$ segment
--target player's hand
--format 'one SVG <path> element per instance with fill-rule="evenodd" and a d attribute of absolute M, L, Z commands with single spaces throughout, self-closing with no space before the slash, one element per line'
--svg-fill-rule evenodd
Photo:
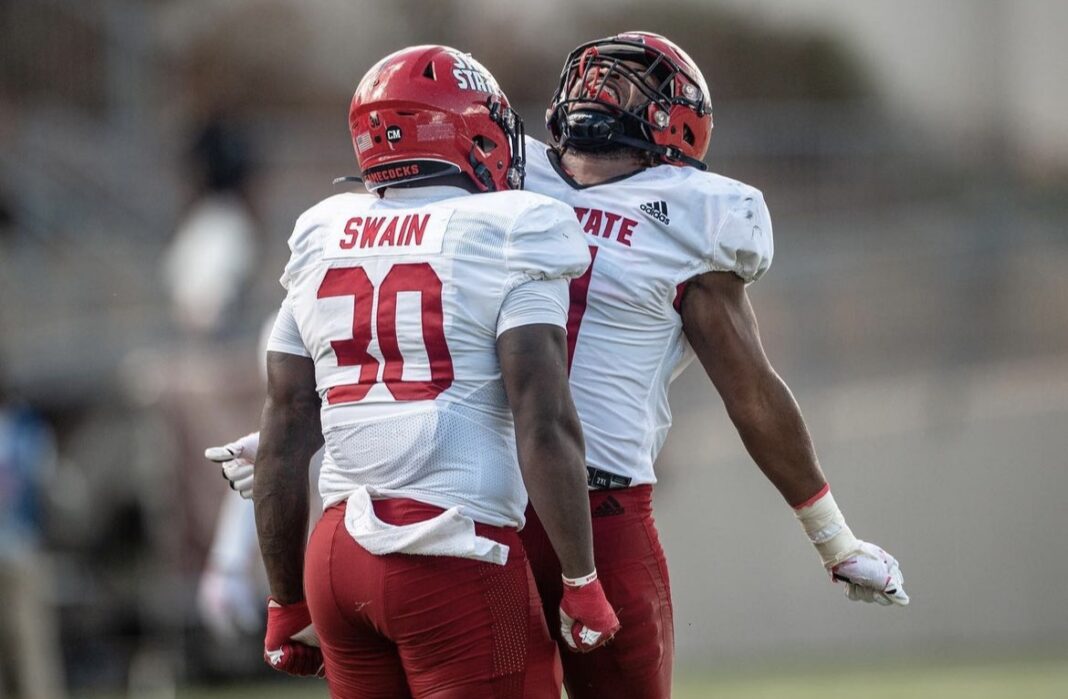
<path fill-rule="evenodd" d="M 199 582 L 197 594 L 197 605 L 201 620 L 215 638 L 222 640 L 234 640 L 242 635 L 256 633 L 262 628 L 261 608 L 258 596 L 254 591 L 255 585 L 248 575 L 239 571 L 223 571 L 208 569 L 202 575 Z"/>
<path fill-rule="evenodd" d="M 621 627 L 619 620 L 605 596 L 603 589 L 594 572 L 590 576 L 577 580 L 564 579 L 563 594 L 560 607 L 561 635 L 565 642 L 572 651 L 585 653 L 593 650 L 608 642 Z"/>
<path fill-rule="evenodd" d="M 212 447 L 205 450 L 205 457 L 214 462 L 221 464 L 223 476 L 228 480 L 231 488 L 236 491 L 245 499 L 251 499 L 254 476 L 254 466 L 258 448 L 259 432 L 254 432 L 226 445 L 218 447 Z"/>
<path fill-rule="evenodd" d="M 829 568 L 833 579 L 846 584 L 846 595 L 850 600 L 876 603 L 883 606 L 897 605 L 906 606 L 910 600 L 903 586 L 903 577 L 897 560 L 881 548 L 873 544 L 858 540 L 857 547 L 838 563 Z"/>
<path fill-rule="evenodd" d="M 264 659 L 272 668 L 291 675 L 325 677 L 323 657 L 306 602 L 302 601 L 287 605 L 282 605 L 270 597 L 268 603 L 267 629 L 264 644 Z"/>

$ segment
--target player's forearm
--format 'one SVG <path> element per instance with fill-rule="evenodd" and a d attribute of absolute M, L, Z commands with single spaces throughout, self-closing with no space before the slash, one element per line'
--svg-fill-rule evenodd
<path fill-rule="evenodd" d="M 264 409 L 256 469 L 256 486 L 253 494 L 258 538 L 271 593 L 281 604 L 289 604 L 303 599 L 303 563 L 309 505 L 307 462 L 322 442 L 316 410 L 309 406 L 299 408 L 278 405 L 269 400 Z"/>
<path fill-rule="evenodd" d="M 593 571 L 594 567 L 591 521 L 583 445 L 580 432 L 554 429 L 550 433 L 531 431 L 527 439 L 518 444 L 521 468 L 530 500 L 540 519 L 560 561 L 563 574 L 571 579 L 584 576 Z"/>
<path fill-rule="evenodd" d="M 789 389 L 779 376 L 770 367 L 751 379 L 748 388 L 734 392 L 732 400 L 725 400 L 728 412 L 751 456 L 761 470 L 791 506 L 798 506 L 826 486 L 826 481 L 819 465 L 812 442 L 799 407 Z"/>
<path fill-rule="evenodd" d="M 530 500 L 541 520 L 560 561 L 563 574 L 571 579 L 585 576 L 594 570 L 591 524 L 585 464 L 585 451 L 581 427 L 568 385 L 566 366 L 566 338 L 562 327 L 544 325 L 525 325 L 506 331 L 498 340 L 498 352 L 506 391 L 513 414 L 519 463 Z"/>

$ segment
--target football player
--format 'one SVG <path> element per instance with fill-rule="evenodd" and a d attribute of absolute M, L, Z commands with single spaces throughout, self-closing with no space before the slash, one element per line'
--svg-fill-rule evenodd
<path fill-rule="evenodd" d="M 585 273 L 571 282 L 567 330 L 570 383 L 583 429 L 598 575 L 624 626 L 611 645 L 586 655 L 563 654 L 566 687 L 572 699 L 613 696 L 650 698 L 669 697 L 674 649 L 672 610 L 666 563 L 652 515 L 653 466 L 672 421 L 667 396 L 670 382 L 697 356 L 718 391 L 750 455 L 794 511 L 832 580 L 843 582 L 847 598 L 884 605 L 908 604 L 898 561 L 879 547 L 855 538 L 831 494 L 797 403 L 765 356 L 745 287 L 766 273 L 774 253 L 770 217 L 759 189 L 704 170 L 713 122 L 708 89 L 700 70 L 683 50 L 665 37 L 647 32 L 630 32 L 582 44 L 568 56 L 547 115 L 549 145 L 527 138 L 527 189 L 571 204 L 590 248 L 592 263 Z M 569 646 L 568 636 L 557 634 L 557 605 L 564 592 L 556 556 L 536 514 L 528 510 L 527 526 L 521 531 L 553 635 Z"/>
<path fill-rule="evenodd" d="M 559 665 L 518 533 L 529 497 L 556 549 L 564 588 L 559 612 L 570 647 L 589 652 L 609 640 L 620 626 L 594 571 L 581 430 L 567 386 L 567 282 L 586 271 L 590 255 L 570 206 L 521 190 L 524 167 L 522 126 L 491 74 L 469 56 L 444 46 L 418 46 L 386 56 L 364 76 L 353 97 L 349 121 L 362 179 L 372 194 L 342 194 L 326 199 L 300 215 L 289 243 L 292 254 L 280 279 L 287 291 L 267 347 L 268 388 L 257 452 L 253 499 L 259 540 L 270 588 L 264 658 L 274 667 L 297 675 L 324 672 L 335 697 L 560 697 Z M 308 458 L 326 442 L 319 483 L 325 512 L 306 543 Z"/>
<path fill-rule="evenodd" d="M 844 582 L 849 598 L 887 605 L 908 603 L 897 561 L 880 548 L 855 538 L 830 493 L 797 403 L 766 357 L 745 288 L 768 271 L 773 251 L 771 222 L 760 190 L 706 170 L 703 161 L 713 128 L 709 92 L 700 70 L 682 49 L 661 35 L 632 31 L 579 45 L 567 58 L 547 114 L 549 146 L 528 138 L 527 188 L 572 205 L 590 248 L 592 263 L 584 275 L 570 282 L 568 361 L 572 391 L 584 430 L 597 568 L 608 596 L 624 627 L 610 646 L 584 657 L 564 657 L 565 683 L 570 697 L 670 697 L 673 625 L 667 568 L 652 514 L 653 466 L 671 423 L 667 386 L 696 355 L 707 372 L 752 458 L 792 507 L 832 578 Z M 562 589 L 552 549 L 537 515 L 532 510 L 522 534 L 552 629 Z"/>

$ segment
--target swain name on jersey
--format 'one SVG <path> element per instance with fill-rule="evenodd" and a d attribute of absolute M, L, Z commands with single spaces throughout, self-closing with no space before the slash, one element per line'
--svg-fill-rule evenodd
<path fill-rule="evenodd" d="M 424 210 L 418 211 L 406 211 L 391 212 L 384 215 L 371 215 L 353 216 L 347 219 L 342 229 L 334 234 L 334 245 L 324 246 L 324 259 L 355 258 L 386 254 L 394 255 L 432 254 L 441 252 L 445 232 L 451 216 L 451 210 Z"/>

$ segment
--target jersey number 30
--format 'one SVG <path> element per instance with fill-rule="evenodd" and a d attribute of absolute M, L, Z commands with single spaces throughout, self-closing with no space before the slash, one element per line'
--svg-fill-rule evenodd
<path fill-rule="evenodd" d="M 424 262 L 396 265 L 385 275 L 377 290 L 378 298 L 377 313 L 373 315 L 375 288 L 362 267 L 329 268 L 318 290 L 317 298 L 353 296 L 352 339 L 332 340 L 331 345 L 340 366 L 360 366 L 359 382 L 330 387 L 327 392 L 327 403 L 334 404 L 361 401 L 379 378 L 379 369 L 382 364 L 381 381 L 396 400 L 431 400 L 451 386 L 454 378 L 452 359 L 445 339 L 442 304 L 442 282 L 430 265 Z M 404 359 L 400 350 L 396 326 L 398 294 L 402 292 L 416 292 L 420 294 L 422 336 L 430 366 L 431 380 L 403 380 Z M 383 362 L 369 352 L 373 323 Z"/>

